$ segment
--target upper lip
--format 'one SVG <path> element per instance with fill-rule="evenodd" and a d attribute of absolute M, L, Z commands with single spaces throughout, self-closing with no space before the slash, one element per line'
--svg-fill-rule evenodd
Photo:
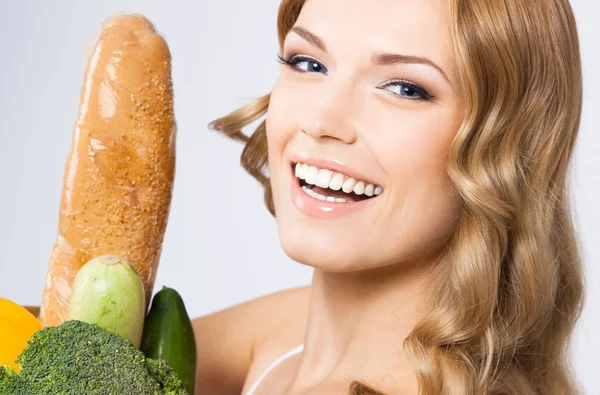
<path fill-rule="evenodd" d="M 380 185 L 354 169 L 349 167 L 344 163 L 338 160 L 320 157 L 305 153 L 297 153 L 292 156 L 293 163 L 301 163 L 316 167 L 320 169 L 325 169 L 344 174 L 358 181 L 362 181 L 368 184 L 372 184 L 379 187 Z"/>

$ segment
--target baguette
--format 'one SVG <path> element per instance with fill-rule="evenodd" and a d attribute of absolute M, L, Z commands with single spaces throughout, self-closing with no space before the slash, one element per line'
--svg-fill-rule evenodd
<path fill-rule="evenodd" d="M 72 283 L 79 269 L 90 259 L 107 254 L 123 257 L 130 261 L 142 279 L 148 304 L 152 294 L 170 208 L 175 171 L 175 149 L 176 125 L 174 117 L 170 51 L 165 41 L 146 18 L 137 15 L 119 14 L 106 23 L 90 56 L 81 92 L 79 114 L 72 137 L 72 145 L 67 159 L 59 215 L 59 232 L 51 253 L 39 318 L 44 326 L 57 326 L 68 318 L 68 309 Z"/>

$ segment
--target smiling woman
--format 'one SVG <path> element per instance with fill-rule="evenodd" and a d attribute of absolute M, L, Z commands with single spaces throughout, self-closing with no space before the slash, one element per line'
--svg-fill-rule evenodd
<path fill-rule="evenodd" d="M 468 0 L 372 0 L 283 0 L 278 21 L 281 73 L 270 94 L 210 124 L 211 128 L 245 144 L 241 165 L 264 186 L 266 207 L 276 217 L 282 247 L 293 260 L 315 268 L 311 290 L 276 295 L 196 322 L 198 329 L 243 315 L 249 338 L 243 360 L 231 375 L 200 368 L 198 381 L 218 383 L 226 375 L 233 384 L 241 377 L 248 394 L 399 394 L 576 394 L 578 390 L 567 364 L 568 343 L 583 302 L 582 271 L 568 203 L 567 176 L 580 121 L 582 94 L 581 70 L 576 26 L 568 0 Z M 267 115 L 249 138 L 241 128 Z M 240 387 L 214 385 L 212 394 L 239 391 Z M 207 361 L 217 356 L 205 354 L 199 359 Z"/>

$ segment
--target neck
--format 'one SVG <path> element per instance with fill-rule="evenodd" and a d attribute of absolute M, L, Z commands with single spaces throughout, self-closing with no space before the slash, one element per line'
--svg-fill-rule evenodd
<path fill-rule="evenodd" d="M 343 273 L 330 273 L 315 268 L 312 286 L 310 307 L 302 361 L 292 387 L 299 388 L 322 382 L 330 377 L 350 376 L 356 379 L 375 383 L 388 372 L 399 369 L 399 354 L 402 354 L 402 343 L 420 318 L 423 301 L 423 284 L 429 266 L 422 263 L 403 267 L 393 266 L 365 272 Z"/>

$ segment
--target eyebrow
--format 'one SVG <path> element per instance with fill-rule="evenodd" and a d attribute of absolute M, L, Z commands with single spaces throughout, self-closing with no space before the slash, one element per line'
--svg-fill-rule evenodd
<path fill-rule="evenodd" d="M 295 33 L 322 51 L 327 52 L 326 46 L 321 38 L 308 30 L 302 27 L 298 26 L 294 26 L 290 31 Z"/>
<path fill-rule="evenodd" d="M 378 53 L 373 55 L 371 59 L 374 64 L 384 66 L 388 65 L 401 64 L 422 64 L 427 65 L 439 71 L 446 80 L 450 83 L 448 76 L 445 73 L 440 67 L 428 58 L 416 56 L 400 54 L 384 53 Z"/>
<path fill-rule="evenodd" d="M 376 53 L 372 55 L 371 60 L 375 65 L 384 66 L 398 64 L 422 64 L 427 65 L 435 69 L 442 74 L 443 77 L 450 83 L 449 79 L 445 72 L 435 63 L 428 58 L 410 55 L 387 53 Z M 319 36 L 300 26 L 295 26 L 289 31 L 295 33 L 322 51 L 327 52 L 326 46 L 323 40 Z"/>

